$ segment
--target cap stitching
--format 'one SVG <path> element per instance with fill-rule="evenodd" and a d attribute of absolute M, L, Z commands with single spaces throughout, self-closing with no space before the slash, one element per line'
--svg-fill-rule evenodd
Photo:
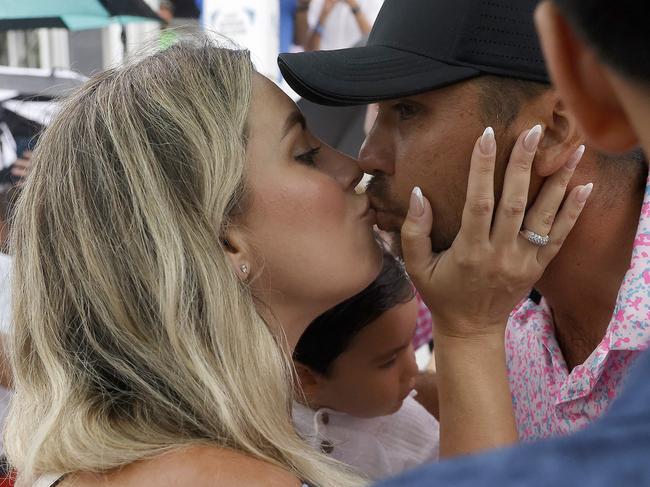
<path fill-rule="evenodd" d="M 508 17 L 497 15 L 493 15 L 482 13 L 479 15 L 484 18 L 500 21 L 506 21 L 514 23 L 520 23 L 520 19 L 515 19 Z"/>
<path fill-rule="evenodd" d="M 521 57 L 517 56 L 505 55 L 492 52 L 491 52 L 472 50 L 473 51 L 469 51 L 469 54 L 492 56 L 500 57 L 506 59 L 525 61 L 529 62 L 532 60 L 529 58 Z"/>
<path fill-rule="evenodd" d="M 528 39 L 535 39 L 537 38 L 533 35 L 526 33 L 510 31 L 505 30 L 491 27 L 482 26 L 478 26 L 478 29 L 502 34 L 518 36 L 527 38 Z"/>
<path fill-rule="evenodd" d="M 474 41 L 478 43 L 489 44 L 517 48 L 521 48 L 537 52 L 541 52 L 539 48 L 535 46 L 526 46 L 526 45 L 503 42 L 477 38 L 470 38 L 469 41 Z"/>
<path fill-rule="evenodd" d="M 496 2 L 485 1 L 484 4 L 493 7 L 502 8 L 500 9 L 509 10 L 514 12 L 518 12 L 523 10 L 522 9 L 510 5 L 506 5 L 495 3 Z"/>
<path fill-rule="evenodd" d="M 397 69 L 382 71 L 381 76 L 382 80 L 387 80 L 399 78 L 405 78 L 416 75 L 420 75 L 431 71 L 430 67 L 422 66 L 412 70 Z M 375 80 L 359 79 L 359 75 L 365 74 L 363 73 L 356 72 L 346 76 L 344 73 L 336 72 L 333 69 L 328 71 L 318 71 L 324 75 L 332 75 L 341 80 L 354 81 L 361 83 L 362 82 L 370 81 L 375 82 Z M 368 70 L 367 73 L 373 73 L 373 71 Z M 464 66 L 459 66 L 460 68 L 464 68 Z"/>

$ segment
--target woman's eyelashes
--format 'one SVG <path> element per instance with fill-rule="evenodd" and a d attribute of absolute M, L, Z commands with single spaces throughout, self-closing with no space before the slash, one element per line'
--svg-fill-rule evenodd
<path fill-rule="evenodd" d="M 320 146 L 318 147 L 312 148 L 306 152 L 295 156 L 296 160 L 306 165 L 311 166 L 315 166 L 317 157 L 320 152 L 321 148 Z"/>

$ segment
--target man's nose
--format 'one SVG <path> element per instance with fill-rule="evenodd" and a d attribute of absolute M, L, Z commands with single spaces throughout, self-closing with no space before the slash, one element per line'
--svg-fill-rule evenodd
<path fill-rule="evenodd" d="M 394 159 L 393 154 L 385 140 L 382 140 L 378 133 L 373 130 L 366 138 L 360 150 L 359 157 L 359 167 L 366 173 L 371 174 L 382 173 L 390 175 L 394 174 Z"/>

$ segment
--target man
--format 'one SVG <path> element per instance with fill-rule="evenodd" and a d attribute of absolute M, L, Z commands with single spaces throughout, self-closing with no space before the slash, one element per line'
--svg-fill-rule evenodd
<path fill-rule="evenodd" d="M 420 186 L 433 207 L 432 249 L 437 252 L 448 249 L 460 227 L 470 156 L 475 140 L 488 124 L 496 130 L 499 153 L 495 181 L 498 195 L 505 171 L 505 163 L 517 136 L 525 129 L 541 123 L 545 131 L 532 167 L 534 172 L 528 204 L 532 203 L 545 177 L 560 169 L 585 139 L 576 119 L 555 89 L 551 89 L 531 17 L 537 0 L 460 1 L 428 0 L 386 0 L 365 48 L 281 56 L 280 65 L 286 80 L 303 96 L 323 104 L 342 105 L 379 102 L 378 117 L 360 154 L 362 168 L 375 176 L 368 189 L 381 229 L 398 232 L 404 220 L 412 187 Z M 650 214 L 641 211 L 644 200 L 648 168 L 640 152 L 614 158 L 588 148 L 569 188 L 592 182 L 596 188 L 573 231 L 535 288 L 545 297 L 539 304 L 528 300 L 512 315 L 505 335 L 510 384 L 520 438 L 530 440 L 575 432 L 601 415 L 619 391 L 630 366 L 650 340 L 650 255 L 643 249 L 650 239 Z M 526 202 L 518 202 L 513 211 L 525 211 Z"/>
<path fill-rule="evenodd" d="M 603 0 L 547 0 L 537 9 L 536 20 L 549 67 L 560 95 L 574 114 L 589 143 L 608 151 L 619 152 L 638 144 L 650 152 L 650 59 L 648 55 L 650 10 L 645 2 L 635 0 L 613 3 Z M 601 420 L 573 436 L 529 445 L 421 469 L 401 478 L 385 483 L 385 487 L 412 487 L 428 485 L 456 486 L 532 486 L 553 485 L 557 487 L 581 485 L 598 486 L 624 485 L 637 486 L 650 484 L 650 465 L 647 461 L 650 451 L 650 352 L 646 352 L 640 360 L 621 395 Z"/>

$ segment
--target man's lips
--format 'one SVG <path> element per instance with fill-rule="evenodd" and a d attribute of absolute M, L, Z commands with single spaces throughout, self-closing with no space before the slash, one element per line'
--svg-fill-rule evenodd
<path fill-rule="evenodd" d="M 404 216 L 394 212 L 381 209 L 376 209 L 376 215 L 377 225 L 381 230 L 389 232 L 399 232 L 404 220 Z"/>
<path fill-rule="evenodd" d="M 395 207 L 391 208 L 391 204 L 386 204 L 386 201 L 380 199 L 373 195 L 369 195 L 369 199 L 370 207 L 374 209 L 377 213 L 392 214 L 390 215 L 400 216 L 399 212 L 395 211 Z"/>

